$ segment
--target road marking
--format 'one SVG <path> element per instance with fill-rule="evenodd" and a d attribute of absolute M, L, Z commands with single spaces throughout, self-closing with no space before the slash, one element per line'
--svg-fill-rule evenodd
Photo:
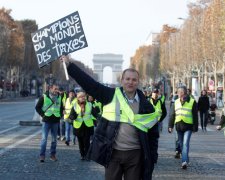
<path fill-rule="evenodd" d="M 41 130 L 39 130 L 33 134 L 29 136 L 28 137 L 16 142 L 16 143 L 10 145 L 5 147 L 6 148 L 1 149 L 0 152 L 0 156 L 10 150 L 23 143 L 24 142 L 29 140 L 41 133 Z"/>
<path fill-rule="evenodd" d="M 222 166 L 224 166 L 224 164 L 217 160 L 208 155 L 208 158 L 214 161 L 218 164 Z"/>
<path fill-rule="evenodd" d="M 0 131 L 0 134 L 2 134 L 16 128 L 20 126 L 18 125 L 13 127 Z"/>
<path fill-rule="evenodd" d="M 207 131 L 216 131 L 216 129 L 212 129 L 208 127 L 206 127 Z M 202 129 L 199 125 L 198 129 Z"/>

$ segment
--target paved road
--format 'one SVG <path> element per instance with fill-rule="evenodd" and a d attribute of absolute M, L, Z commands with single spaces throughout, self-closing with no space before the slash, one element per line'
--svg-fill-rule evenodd
<path fill-rule="evenodd" d="M 0 180 L 28 179 L 27 180 L 33 179 L 38 180 L 47 179 L 62 180 L 60 179 L 71 180 L 104 180 L 104 168 L 93 162 L 81 161 L 79 157 L 78 145 L 72 145 L 68 147 L 61 141 L 58 142 L 58 149 L 57 156 L 60 160 L 57 162 L 53 162 L 47 159 L 45 163 L 39 163 L 39 145 L 41 136 L 40 127 L 18 126 L 15 125 L 14 129 L 8 129 L 8 126 L 0 130 Z M 161 135 L 159 143 L 159 159 L 153 175 L 153 179 L 161 180 L 166 179 L 172 180 L 177 179 L 211 179 L 225 179 L 225 139 L 222 132 L 215 131 L 215 126 L 210 125 L 208 128 L 208 132 L 204 133 L 200 131 L 194 134 L 191 139 L 190 156 L 191 166 L 186 170 L 182 170 L 180 167 L 181 163 L 180 160 L 174 159 L 174 135 L 167 133 L 166 121 L 165 119 L 163 132 Z M 33 116 L 33 112 L 32 101 L 26 103 L 18 104 L 17 103 L 18 109 L 30 109 L 31 120 Z M 9 122 L 13 123 L 18 121 L 15 118 Z M 27 106 L 31 106 L 31 108 L 24 108 Z M 0 114 L 2 113 L 0 104 Z M 16 116 L 20 116 L 17 111 Z M 4 123 L 8 124 L 3 118 Z M 8 106 L 5 103 L 4 106 Z M 4 111 L 8 111 L 6 108 Z"/>

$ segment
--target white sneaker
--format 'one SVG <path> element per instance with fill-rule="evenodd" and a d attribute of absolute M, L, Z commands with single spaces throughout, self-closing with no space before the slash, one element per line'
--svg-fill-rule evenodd
<path fill-rule="evenodd" d="M 181 168 L 183 169 L 187 169 L 188 162 L 187 164 L 186 160 L 184 163 L 183 161 Z"/>
<path fill-rule="evenodd" d="M 64 141 L 66 139 L 65 136 L 62 136 L 61 139 L 61 141 Z"/>

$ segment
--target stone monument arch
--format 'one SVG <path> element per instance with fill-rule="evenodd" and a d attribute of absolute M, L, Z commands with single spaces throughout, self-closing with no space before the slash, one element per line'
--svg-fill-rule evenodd
<path fill-rule="evenodd" d="M 93 59 L 94 73 L 97 74 L 98 80 L 101 83 L 103 83 L 103 69 L 108 66 L 112 68 L 112 84 L 117 84 L 119 83 L 117 80 L 120 75 L 121 75 L 122 71 L 123 56 L 119 54 L 114 54 L 109 53 L 105 54 L 95 54 L 93 55 Z"/>

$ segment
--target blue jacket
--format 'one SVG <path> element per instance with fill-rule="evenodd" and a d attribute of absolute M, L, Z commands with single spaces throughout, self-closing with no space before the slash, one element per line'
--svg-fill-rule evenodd
<path fill-rule="evenodd" d="M 113 149 L 113 144 L 119 128 L 120 122 L 111 122 L 103 118 L 101 118 L 98 123 L 97 127 L 94 134 L 93 140 L 89 148 L 88 157 L 92 160 L 106 167 L 107 167 L 110 161 Z M 76 80 L 79 85 L 89 94 L 103 104 L 103 106 L 111 102 L 113 98 L 115 92 L 115 88 L 107 87 L 99 83 L 94 80 L 73 63 L 70 63 L 68 67 L 67 67 L 69 75 Z M 151 179 L 153 170 L 155 165 L 153 164 L 157 162 L 158 154 L 157 152 L 158 148 L 158 140 L 159 136 L 158 125 L 157 123 L 155 126 L 150 129 L 148 133 L 138 130 L 139 137 L 141 145 L 143 165 L 142 171 L 143 180 L 147 180 Z M 139 110 L 139 114 L 143 114 L 155 112 L 153 106 L 146 99 L 142 91 L 138 90 L 137 91 L 140 101 Z"/>

